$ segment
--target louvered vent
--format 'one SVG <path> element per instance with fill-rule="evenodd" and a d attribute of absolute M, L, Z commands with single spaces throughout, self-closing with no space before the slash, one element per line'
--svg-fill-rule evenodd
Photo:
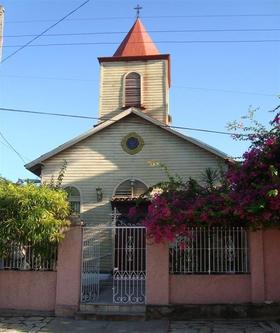
<path fill-rule="evenodd" d="M 148 188 L 147 187 L 145 184 L 140 181 L 136 180 L 127 180 L 120 184 L 116 190 L 114 196 L 120 198 L 131 198 L 138 197 L 142 194 L 146 192 Z"/>
<path fill-rule="evenodd" d="M 125 106 L 132 107 L 130 106 L 140 107 L 141 105 L 141 78 L 139 74 L 134 72 L 132 72 L 127 75 L 125 79 Z"/>

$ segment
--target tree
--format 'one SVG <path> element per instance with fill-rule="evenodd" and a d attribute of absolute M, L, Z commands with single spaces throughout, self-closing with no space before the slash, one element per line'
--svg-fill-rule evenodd
<path fill-rule="evenodd" d="M 31 183 L 24 185 L 15 184 L 0 178 L 0 254 L 5 252 L 9 247 L 13 243 L 36 246 L 40 247 L 47 243 L 56 243 L 63 238 L 63 230 L 68 226 L 69 206 L 66 192 L 61 189 L 52 187 L 48 185 L 37 186 Z"/>

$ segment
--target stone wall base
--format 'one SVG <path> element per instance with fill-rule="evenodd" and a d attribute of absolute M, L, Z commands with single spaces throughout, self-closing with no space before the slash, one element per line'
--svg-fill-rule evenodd
<path fill-rule="evenodd" d="M 78 306 L 64 305 L 56 305 L 55 310 L 55 316 L 60 317 L 74 317 L 75 314 L 78 310 Z"/>
<path fill-rule="evenodd" d="M 31 316 L 54 317 L 55 315 L 54 311 L 48 311 L 34 310 L 30 310 L 12 309 L 0 309 L 0 316 L 2 317 L 19 316 L 23 317 L 27 316 Z"/>
<path fill-rule="evenodd" d="M 155 319 L 182 320 L 207 319 L 270 319 L 279 318 L 280 310 L 280 303 L 264 304 L 265 303 L 259 304 L 248 303 L 246 304 L 220 304 L 198 305 L 182 305 L 184 304 L 176 305 L 147 305 L 146 310 L 146 319 L 150 320 Z"/>

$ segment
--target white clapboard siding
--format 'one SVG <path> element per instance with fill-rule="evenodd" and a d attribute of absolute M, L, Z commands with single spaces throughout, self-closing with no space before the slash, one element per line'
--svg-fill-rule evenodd
<path fill-rule="evenodd" d="M 114 190 L 118 184 L 127 179 L 137 179 L 150 186 L 167 178 L 160 168 L 149 166 L 149 161 L 156 160 L 166 164 L 171 174 L 177 174 L 187 179 L 191 177 L 199 180 L 203 171 L 208 167 L 216 168 L 225 161 L 215 155 L 164 130 L 134 115 L 130 115 L 115 123 L 92 136 L 78 143 L 64 151 L 43 162 L 42 181 L 49 181 L 52 176 L 56 177 L 65 159 L 69 163 L 62 183 L 66 186 L 75 186 L 81 191 L 81 209 L 82 217 L 87 224 L 107 224 L 110 220 L 111 207 L 110 203 Z M 142 151 L 134 155 L 127 154 L 121 147 L 121 141 L 129 132 L 136 132 L 144 139 L 144 146 Z M 97 203 L 96 196 L 96 187 L 102 187 L 103 201 Z"/>
<path fill-rule="evenodd" d="M 168 112 L 168 76 L 167 78 L 168 69 L 167 68 L 168 64 L 167 60 L 163 60 L 132 61 L 126 62 L 122 61 L 108 62 L 101 63 L 100 72 L 100 86 L 99 109 L 99 114 L 101 118 L 103 117 L 114 116 L 121 112 L 125 102 L 124 96 L 125 88 L 124 90 L 125 74 L 132 72 L 138 72 L 141 76 L 141 104 L 145 107 L 144 112 L 158 120 L 166 123 Z"/>

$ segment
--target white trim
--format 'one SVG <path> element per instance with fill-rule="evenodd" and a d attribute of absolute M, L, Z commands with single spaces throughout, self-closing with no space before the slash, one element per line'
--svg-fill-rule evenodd
<path fill-rule="evenodd" d="M 217 149 L 204 143 L 199 140 L 186 136 L 168 127 L 168 126 L 161 122 L 132 107 L 120 113 L 116 116 L 99 124 L 99 125 L 80 135 L 70 140 L 54 149 L 25 165 L 28 170 L 33 171 L 29 169 L 31 169 L 37 165 L 70 147 L 79 142 L 97 133 L 110 126 L 131 114 L 135 115 L 176 136 L 179 137 L 188 142 L 190 142 L 199 147 L 221 158 L 226 160 L 230 160 L 229 156 Z"/>
<path fill-rule="evenodd" d="M 104 75 L 104 68 L 103 64 L 100 64 L 99 69 L 99 104 L 98 102 L 99 108 L 99 118 L 102 118 L 101 109 L 102 111 L 103 101 L 103 91 Z"/>

